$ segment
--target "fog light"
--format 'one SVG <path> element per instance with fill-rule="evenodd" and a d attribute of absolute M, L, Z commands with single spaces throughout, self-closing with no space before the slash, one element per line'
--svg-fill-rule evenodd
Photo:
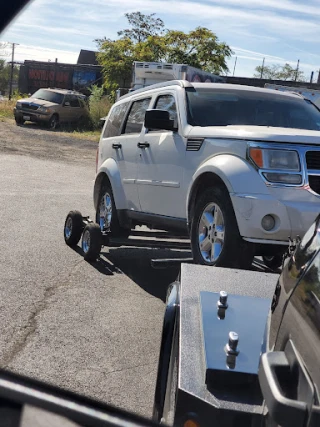
<path fill-rule="evenodd" d="M 295 185 L 299 185 L 302 183 L 302 179 L 301 175 L 293 174 L 270 173 L 269 173 L 262 173 L 269 182 Z"/>
<path fill-rule="evenodd" d="M 275 226 L 275 218 L 271 215 L 267 215 L 265 216 L 264 216 L 261 222 L 262 227 L 267 231 L 271 231 Z"/>

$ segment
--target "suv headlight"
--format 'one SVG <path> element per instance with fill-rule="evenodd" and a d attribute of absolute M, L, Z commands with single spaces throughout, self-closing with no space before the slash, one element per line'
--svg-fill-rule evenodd
<path fill-rule="evenodd" d="M 44 113 L 48 113 L 49 111 L 49 109 L 44 107 L 40 107 L 39 106 L 38 111 Z"/>
<path fill-rule="evenodd" d="M 20 109 L 21 107 L 22 109 L 22 103 L 21 102 L 17 102 L 16 104 L 16 108 Z"/>
<path fill-rule="evenodd" d="M 291 150 L 272 149 L 255 147 L 249 147 L 249 156 L 251 160 L 261 171 L 266 180 L 272 183 L 280 183 L 294 185 L 300 185 L 302 182 L 302 178 L 301 174 L 293 173 L 301 171 L 299 156 L 297 151 Z"/>

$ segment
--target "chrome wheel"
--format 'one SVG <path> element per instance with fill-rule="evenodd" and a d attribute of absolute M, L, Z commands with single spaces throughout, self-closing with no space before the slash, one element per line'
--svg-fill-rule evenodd
<path fill-rule="evenodd" d="M 82 248 L 85 254 L 86 253 L 89 251 L 90 247 L 90 234 L 89 230 L 85 230 L 84 235 L 83 233 L 82 244 Z"/>
<path fill-rule="evenodd" d="M 100 203 L 99 212 L 99 223 L 101 231 L 108 230 L 109 230 L 111 226 L 112 214 L 112 200 L 110 195 L 107 191 L 103 196 Z"/>
<path fill-rule="evenodd" d="M 69 239 L 72 233 L 72 222 L 73 222 L 71 217 L 68 217 L 68 218 L 65 225 L 65 235 L 67 239 Z"/>
<path fill-rule="evenodd" d="M 209 203 L 204 209 L 200 218 L 198 229 L 198 238 L 199 248 L 202 256 L 205 262 L 210 263 L 215 263 L 220 256 L 223 248 L 224 243 L 225 231 L 225 224 L 223 215 L 221 210 L 217 204 L 213 203 Z"/>

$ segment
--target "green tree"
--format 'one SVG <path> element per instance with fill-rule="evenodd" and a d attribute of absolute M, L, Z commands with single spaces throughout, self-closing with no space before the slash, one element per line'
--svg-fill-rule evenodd
<path fill-rule="evenodd" d="M 11 64 L 8 64 L 5 60 L 0 58 L 0 92 L 3 93 L 7 92 L 9 87 L 11 68 Z M 13 81 L 17 81 L 18 80 L 19 70 L 17 66 L 14 66 L 13 73 Z"/>
<path fill-rule="evenodd" d="M 186 33 L 179 31 L 168 31 L 166 35 L 163 36 L 164 44 L 166 51 L 163 59 L 169 62 L 186 64 L 217 74 L 228 71 L 226 60 L 233 53 L 230 47 L 225 42 L 220 42 L 216 34 L 204 27 L 197 27 L 196 29 Z"/>
<path fill-rule="evenodd" d="M 156 18 L 154 13 L 149 15 L 145 15 L 138 11 L 139 12 L 127 13 L 125 15 L 129 23 L 131 28 L 122 30 L 117 33 L 124 38 L 128 38 L 134 42 L 139 43 L 144 41 L 150 36 L 158 35 L 164 32 L 164 23 L 161 18 Z"/>
<path fill-rule="evenodd" d="M 187 34 L 181 31 L 169 30 L 164 31 L 163 21 L 153 15 L 144 15 L 139 12 L 126 15 L 132 28 L 118 32 L 121 37 L 117 40 L 101 39 L 96 40 L 99 50 L 97 58 L 103 70 L 104 86 L 113 98 L 118 87 L 130 87 L 132 76 L 132 65 L 134 61 L 149 61 L 181 63 L 193 66 L 216 74 L 229 71 L 225 60 L 232 55 L 232 51 L 226 43 L 220 42 L 216 34 L 207 28 L 199 27 Z"/>
<path fill-rule="evenodd" d="M 298 73 L 296 68 L 291 67 L 287 62 L 284 66 L 276 65 L 278 64 L 273 64 L 269 66 L 257 66 L 255 69 L 256 73 L 254 75 L 255 78 L 260 78 L 262 72 L 262 79 L 269 79 L 289 81 L 295 81 L 293 80 L 301 81 L 305 81 L 305 77 L 303 71 L 298 70 Z"/>

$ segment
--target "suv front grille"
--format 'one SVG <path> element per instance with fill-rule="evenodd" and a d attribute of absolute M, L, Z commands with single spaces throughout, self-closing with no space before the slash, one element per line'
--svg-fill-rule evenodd
<path fill-rule="evenodd" d="M 306 153 L 306 157 L 307 169 L 310 170 L 320 170 L 320 151 L 307 151 Z"/>
<path fill-rule="evenodd" d="M 317 176 L 309 175 L 309 185 L 310 187 L 315 193 L 320 194 L 320 176 Z"/>
<path fill-rule="evenodd" d="M 37 105 L 35 105 L 27 103 L 23 103 L 21 104 L 23 109 L 32 110 L 38 110 L 39 106 Z"/>

